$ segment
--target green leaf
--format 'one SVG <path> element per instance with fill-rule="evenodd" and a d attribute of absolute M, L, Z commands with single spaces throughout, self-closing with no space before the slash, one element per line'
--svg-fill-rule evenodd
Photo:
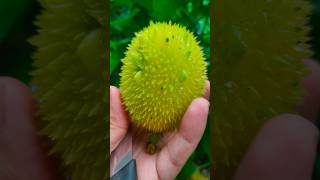
<path fill-rule="evenodd" d="M 193 153 L 186 163 L 183 168 L 179 174 L 176 179 L 179 180 L 184 180 L 191 176 L 197 169 L 198 168 L 194 165 L 193 160 L 194 162 L 195 153 Z"/>
<path fill-rule="evenodd" d="M 208 125 L 205 130 L 204 134 L 201 140 L 200 144 L 203 149 L 203 150 L 208 157 L 210 157 L 211 153 L 210 152 L 211 150 L 210 143 L 207 142 L 210 142 L 210 127 L 212 127 Z M 210 122 L 210 118 L 208 118 L 208 122 Z"/>
<path fill-rule="evenodd" d="M 136 0 L 137 3 L 148 10 L 152 10 L 152 8 L 153 0 Z"/>
<path fill-rule="evenodd" d="M 320 179 L 320 157 L 319 152 L 318 152 L 315 162 L 313 174 L 313 179 L 315 180 Z"/>
<path fill-rule="evenodd" d="M 1 0 L 0 3 L 0 42 L 3 41 L 11 29 L 14 24 L 17 20 L 19 18 L 25 13 L 26 9 L 32 2 L 31 0 Z"/>
<path fill-rule="evenodd" d="M 110 22 L 111 27 L 118 26 L 123 26 L 129 24 L 132 19 L 140 10 L 136 8 L 132 10 L 128 10 L 128 13 L 127 11 L 126 15 L 121 16 L 118 18 L 114 20 L 111 20 L 111 24 Z"/>
<path fill-rule="evenodd" d="M 117 51 L 111 51 L 110 54 L 110 74 L 112 74 L 116 68 L 117 68 L 121 61 L 120 62 L 121 57 L 120 53 Z"/>
<path fill-rule="evenodd" d="M 154 0 L 152 6 L 152 15 L 154 18 L 154 19 L 162 21 L 166 20 L 170 20 L 174 19 L 174 15 L 175 17 L 177 10 L 178 12 L 179 4 L 179 0 L 173 0 L 175 1 L 169 0 Z"/>
<path fill-rule="evenodd" d="M 113 40 L 110 41 L 110 48 L 115 50 L 122 46 L 126 46 L 131 40 L 131 38 L 125 38 L 117 41 Z"/>
<path fill-rule="evenodd" d="M 208 6 L 210 4 L 210 0 L 203 0 L 203 6 Z"/>
<path fill-rule="evenodd" d="M 135 2 L 131 0 L 111 0 L 111 3 L 113 3 L 117 5 L 125 5 L 130 6 Z"/>

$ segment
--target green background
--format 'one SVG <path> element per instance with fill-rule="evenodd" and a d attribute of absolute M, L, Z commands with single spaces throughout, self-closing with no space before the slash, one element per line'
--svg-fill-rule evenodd
<path fill-rule="evenodd" d="M 121 63 L 120 59 L 123 57 L 127 44 L 129 43 L 135 32 L 140 30 L 148 24 L 150 20 L 159 21 L 172 21 L 183 25 L 196 34 L 205 52 L 207 61 L 209 62 L 210 56 L 209 50 L 210 44 L 210 28 L 209 21 L 210 7 L 209 0 L 111 0 L 110 14 L 111 16 L 110 33 L 110 80 L 112 85 L 118 86 L 119 82 L 119 75 Z M 27 40 L 36 33 L 36 28 L 33 24 L 36 15 L 40 12 L 41 8 L 35 0 L 0 0 L 0 76 L 12 76 L 28 84 L 31 78 L 29 73 L 32 68 L 32 54 L 35 48 L 30 45 Z M 210 132 L 208 127 L 199 146 L 181 172 L 177 179 L 185 179 L 193 177 L 204 178 L 208 175 L 209 160 L 210 154 Z M 311 35 L 312 39 L 310 43 L 315 51 L 314 58 L 320 59 L 320 0 L 311 0 L 316 5 L 310 23 L 313 28 Z M 320 179 L 320 157 L 318 155 L 314 173 L 314 179 Z M 210 128 L 210 120 L 208 126 Z"/>
<path fill-rule="evenodd" d="M 36 14 L 40 13 L 40 7 L 38 3 L 34 0 L 0 0 L 0 75 L 4 75 L 14 77 L 26 83 L 30 82 L 30 78 L 29 72 L 32 67 L 32 53 L 35 49 L 27 41 L 32 35 L 36 33 L 36 27 L 31 23 L 35 20 Z"/>

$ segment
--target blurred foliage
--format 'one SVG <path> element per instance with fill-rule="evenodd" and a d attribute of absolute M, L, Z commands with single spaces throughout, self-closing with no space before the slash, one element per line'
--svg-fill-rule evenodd
<path fill-rule="evenodd" d="M 71 177 L 72 180 L 97 180 L 108 179 L 109 175 L 108 170 L 109 158 L 108 149 L 109 129 L 107 125 L 109 123 L 107 105 L 103 98 L 106 92 L 107 84 L 106 78 L 107 72 L 106 36 L 105 36 L 107 20 L 107 0 L 39 0 L 43 10 L 34 23 L 39 27 L 38 34 L 32 37 L 29 42 L 38 48 L 33 56 L 35 61 L 33 65 L 35 70 L 31 72 L 32 76 L 32 83 L 36 89 L 33 94 L 38 102 L 38 109 L 37 114 L 39 115 L 38 128 L 39 134 L 49 138 L 52 143 L 48 154 L 57 155 L 62 158 L 62 166 L 67 177 Z"/>
<path fill-rule="evenodd" d="M 36 0 L 1 0 L 0 3 L 0 76 L 9 76 L 17 78 L 26 83 L 30 82 L 30 77 L 29 72 L 31 68 L 32 60 L 32 51 L 35 49 L 26 41 L 29 37 L 36 33 L 36 28 L 32 23 L 35 18 L 36 14 L 40 12 L 40 7 Z"/>
<path fill-rule="evenodd" d="M 20 3 L 15 4 L 10 2 L 11 1 L 0 1 L 0 30 L 1 28 L 0 37 L 0 42 L 4 40 L 7 36 L 11 29 L 14 24 L 19 17 L 24 14 L 24 12 L 28 10 L 29 9 L 25 7 L 28 6 L 29 6 L 31 2 L 30 0 L 22 0 L 18 2 Z"/>
<path fill-rule="evenodd" d="M 316 58 L 319 62 L 320 58 L 320 0 L 311 0 L 315 6 L 314 7 L 314 12 L 312 16 L 311 17 L 311 24 L 313 27 L 311 33 L 311 38 L 312 36 L 311 42 L 314 52 L 315 52 L 314 56 L 315 60 Z"/>
<path fill-rule="evenodd" d="M 311 36 L 311 43 L 314 53 L 314 58 L 319 61 L 320 59 L 320 0 L 311 0 L 314 5 L 314 10 L 312 15 L 310 24 L 312 25 Z M 318 152 L 316 158 L 313 174 L 313 179 L 316 180 L 320 179 L 320 144 L 319 142 L 318 148 Z M 319 129 L 320 127 L 320 116 L 318 119 L 318 123 L 317 125 Z"/>
<path fill-rule="evenodd" d="M 135 32 L 142 30 L 145 27 L 152 21 L 170 21 L 184 26 L 195 34 L 203 49 L 205 54 L 205 57 L 209 65 L 207 70 L 210 71 L 210 0 L 127 0 L 111 0 L 110 27 L 110 84 L 112 85 L 119 86 L 119 75 L 121 64 L 122 66 L 121 60 L 124 56 L 125 51 Z M 209 121 L 204 136 L 195 152 L 191 156 L 179 175 L 177 179 L 209 179 L 210 155 L 210 123 Z"/>
<path fill-rule="evenodd" d="M 301 61 L 312 56 L 309 46 L 305 43 L 309 40 L 308 34 L 310 29 L 307 25 L 311 7 L 309 3 L 304 0 L 261 1 L 249 0 L 244 1 L 224 0 L 213 0 L 213 42 L 214 47 L 212 82 L 214 89 L 214 100 L 212 104 L 214 111 L 212 134 L 212 155 L 215 179 L 227 180 L 231 179 L 254 138 L 260 129 L 270 118 L 283 113 L 295 112 L 296 107 L 303 97 L 303 90 L 300 84 L 307 72 L 306 65 Z"/>

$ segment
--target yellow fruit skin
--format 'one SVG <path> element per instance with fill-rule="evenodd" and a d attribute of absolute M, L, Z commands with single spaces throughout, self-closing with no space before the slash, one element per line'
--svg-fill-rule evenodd
<path fill-rule="evenodd" d="M 149 26 L 136 34 L 128 48 L 125 58 L 122 61 L 123 63 L 120 82 L 120 87 L 124 104 L 130 115 L 132 121 L 135 126 L 143 128 L 150 132 L 159 133 L 169 131 L 175 129 L 179 124 L 186 110 L 193 99 L 204 95 L 204 85 L 207 78 L 206 71 L 206 64 L 202 50 L 194 35 L 185 28 L 175 24 L 167 23 L 155 23 L 151 22 Z"/>

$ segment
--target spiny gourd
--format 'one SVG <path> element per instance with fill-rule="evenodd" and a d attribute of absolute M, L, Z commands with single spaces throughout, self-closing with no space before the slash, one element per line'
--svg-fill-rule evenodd
<path fill-rule="evenodd" d="M 34 56 L 33 84 L 37 87 L 35 96 L 39 103 L 39 109 L 41 133 L 50 138 L 53 142 L 51 153 L 58 154 L 62 156 L 66 171 L 66 176 L 74 180 L 99 180 L 108 178 L 108 135 L 107 104 L 105 98 L 107 86 L 106 77 L 106 46 L 105 42 L 107 1 L 102 0 L 39 0 L 43 8 L 41 15 L 36 19 L 36 25 L 39 27 L 38 34 L 29 41 L 38 48 Z"/>
<path fill-rule="evenodd" d="M 246 0 L 242 1 L 226 0 L 213 0 L 213 24 L 212 22 L 214 55 L 212 76 L 214 90 L 213 99 L 213 126 L 212 147 L 214 176 L 214 180 L 230 179 L 260 127 L 270 118 L 280 113 L 293 112 L 297 104 L 301 101 L 302 91 L 300 83 L 307 70 L 302 60 L 309 57 L 311 53 L 307 44 L 309 29 L 306 25 L 311 6 L 304 0 L 279 0 L 275 1 L 263 0 Z"/>
<path fill-rule="evenodd" d="M 194 35 L 183 27 L 176 24 L 166 23 L 155 23 L 151 22 L 149 26 L 136 34 L 128 48 L 123 61 L 120 83 L 120 87 L 124 103 L 129 113 L 134 124 L 151 132 L 160 133 L 172 130 L 178 126 L 187 108 L 194 98 L 202 96 L 204 92 L 206 76 L 206 64 L 202 50 Z"/>

